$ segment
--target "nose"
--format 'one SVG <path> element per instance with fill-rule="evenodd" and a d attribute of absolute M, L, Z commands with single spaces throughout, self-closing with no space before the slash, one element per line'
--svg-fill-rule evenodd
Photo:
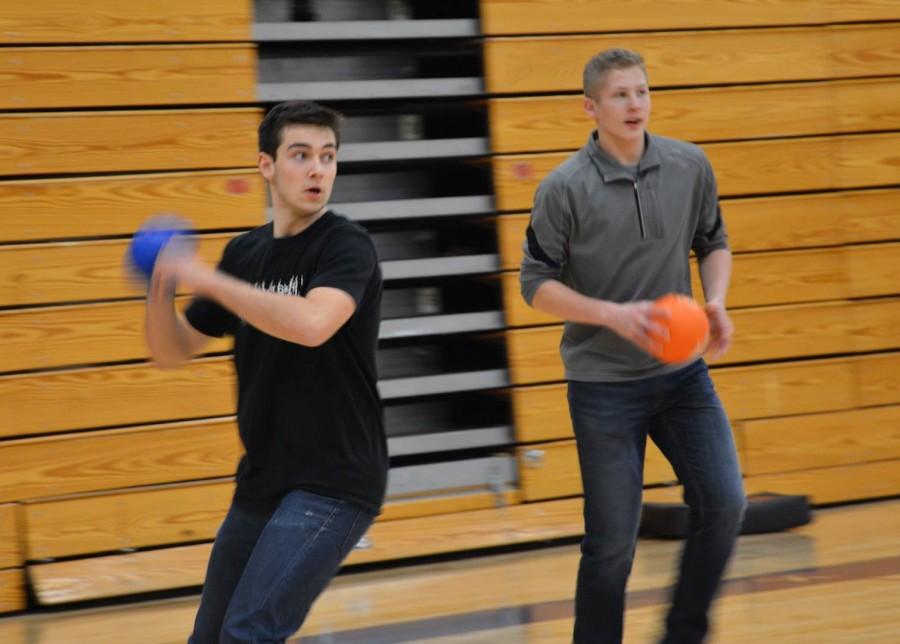
<path fill-rule="evenodd" d="M 314 158 L 309 168 L 309 176 L 320 176 L 323 171 L 323 164 L 318 158 Z"/>

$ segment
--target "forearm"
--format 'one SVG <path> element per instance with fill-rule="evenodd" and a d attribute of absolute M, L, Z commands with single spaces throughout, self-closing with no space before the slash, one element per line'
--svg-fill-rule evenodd
<path fill-rule="evenodd" d="M 202 346 L 201 334 L 194 329 L 175 308 L 174 297 L 167 295 L 161 297 L 149 298 L 146 306 L 145 333 L 151 357 L 158 366 L 166 368 L 176 366 L 191 358 Z"/>
<path fill-rule="evenodd" d="M 219 271 L 211 271 L 196 285 L 197 291 L 214 300 L 252 326 L 269 335 L 304 346 L 319 346 L 331 337 L 336 330 L 326 311 L 302 296 L 282 294 L 264 291 Z"/>
<path fill-rule="evenodd" d="M 700 275 L 706 303 L 716 302 L 724 306 L 729 286 L 732 269 L 732 256 L 729 249 L 717 249 L 699 261 Z"/>
<path fill-rule="evenodd" d="M 532 306 L 541 311 L 568 321 L 599 326 L 607 325 L 611 303 L 582 295 L 557 280 L 547 280 L 539 286 L 532 300 Z"/>

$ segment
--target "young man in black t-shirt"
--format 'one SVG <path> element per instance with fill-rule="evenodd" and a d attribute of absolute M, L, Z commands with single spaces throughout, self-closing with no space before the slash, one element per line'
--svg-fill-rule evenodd
<path fill-rule="evenodd" d="M 386 486 L 388 459 L 375 364 L 382 284 L 375 248 L 365 229 L 326 209 L 336 174 L 340 115 L 308 101 L 277 105 L 267 115 L 259 128 L 259 169 L 271 189 L 273 222 L 232 239 L 215 269 L 190 256 L 164 251 L 154 271 L 147 300 L 147 337 L 153 359 L 162 366 L 175 365 L 198 353 L 211 337 L 233 336 L 238 383 L 238 428 L 246 452 L 238 465 L 234 500 L 216 538 L 190 643 L 283 641 L 298 629 L 312 604 L 379 512 Z M 193 289 L 196 296 L 183 315 L 175 309 L 173 295 L 177 284 Z"/>

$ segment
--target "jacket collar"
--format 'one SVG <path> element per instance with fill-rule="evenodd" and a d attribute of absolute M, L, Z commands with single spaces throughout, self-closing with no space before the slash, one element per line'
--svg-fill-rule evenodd
<path fill-rule="evenodd" d="M 590 134 L 585 150 L 604 182 L 619 180 L 634 180 L 634 175 L 631 169 L 623 166 L 600 147 L 597 141 L 597 130 Z M 643 154 L 638 164 L 638 175 L 642 174 L 647 170 L 661 165 L 658 147 L 654 142 L 654 137 L 645 131 L 645 146 Z"/>

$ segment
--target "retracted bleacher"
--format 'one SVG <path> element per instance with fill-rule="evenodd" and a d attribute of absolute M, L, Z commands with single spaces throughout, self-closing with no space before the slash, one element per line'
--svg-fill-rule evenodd
<path fill-rule="evenodd" d="M 716 170 L 735 261 L 729 304 L 737 329 L 733 349 L 713 365 L 713 377 L 732 419 L 748 492 L 804 493 L 819 504 L 895 495 L 899 492 L 897 416 L 900 400 L 895 370 L 900 364 L 900 245 L 900 172 L 895 157 L 900 138 L 900 12 L 880 2 L 696 2 L 624 4 L 604 1 L 567 3 L 565 12 L 554 2 L 485 0 L 482 4 L 483 29 L 498 36 L 485 42 L 486 78 L 498 216 L 498 227 L 514 412 L 525 500 L 557 498 L 581 492 L 558 351 L 560 321 L 526 307 L 518 293 L 518 269 L 531 200 L 539 180 L 585 142 L 591 125 L 581 111 L 580 70 L 589 56 L 609 46 L 639 49 L 646 58 L 653 92 L 652 131 L 700 143 Z M 646 483 L 675 483 L 671 470 L 658 469 L 659 455 L 651 448 Z M 673 487 L 647 488 L 649 499 L 674 500 Z M 694 294 L 703 295 L 694 268 Z"/>
<path fill-rule="evenodd" d="M 347 114 L 333 208 L 370 228 L 387 279 L 378 359 L 392 458 L 388 507 L 352 560 L 374 561 L 469 547 L 479 539 L 430 536 L 423 516 L 469 512 L 509 505 L 518 499 L 503 331 L 504 325 L 484 105 L 477 7 L 473 1 L 440 10 L 427 3 L 353 2 L 155 2 L 132 8 L 89 0 L 74 14 L 67 3 L 43 0 L 28 9 L 0 10 L 3 79 L 0 103 L 0 198 L 6 213 L 0 226 L 0 330 L 4 351 L 0 419 L 3 527 L 21 546 L 2 552 L 4 611 L 23 607 L 23 568 L 38 603 L 52 604 L 201 584 L 209 544 L 228 504 L 239 447 L 234 426 L 234 377 L 224 340 L 182 369 L 160 373 L 146 361 L 140 294 L 122 273 L 122 257 L 130 235 L 150 214 L 175 211 L 189 218 L 200 232 L 200 254 L 213 261 L 231 236 L 266 221 L 265 187 L 255 171 L 256 127 L 268 106 L 285 99 L 306 98 L 328 102 Z M 445 530 L 464 532 L 468 523 L 455 518 Z"/>
<path fill-rule="evenodd" d="M 255 169 L 255 128 L 268 106 L 290 97 L 322 100 L 347 114 L 333 207 L 369 228 L 378 247 L 386 282 L 378 362 L 392 458 L 388 505 L 347 563 L 351 565 L 578 535 L 582 529 L 580 487 L 557 349 L 559 323 L 526 307 L 518 295 L 516 270 L 533 190 L 542 176 L 585 141 L 591 124 L 580 112 L 579 77 L 585 58 L 608 45 L 634 46 L 646 55 L 654 91 L 653 131 L 703 144 L 717 172 L 736 260 L 731 304 L 738 331 L 735 347 L 712 371 L 734 425 L 748 490 L 810 494 L 816 504 L 870 498 L 900 493 L 898 419 L 900 404 L 900 171 L 895 158 L 900 134 L 900 6 L 882 2 L 680 0 L 678 11 L 647 0 L 640 12 L 619 2 L 544 0 L 401 1 L 155 0 L 140 2 L 36 0 L 0 9 L 0 344 L 0 612 L 26 608 L 26 587 L 42 606 L 197 586 L 233 486 L 231 477 L 240 449 L 234 426 L 234 377 L 225 341 L 177 371 L 160 371 L 149 365 L 143 341 L 140 294 L 124 277 L 120 262 L 131 233 L 154 212 L 180 212 L 200 230 L 200 254 L 213 261 L 229 238 L 266 220 L 266 190 Z M 653 450 L 647 458 L 647 498 L 670 498 L 675 475 Z"/>

